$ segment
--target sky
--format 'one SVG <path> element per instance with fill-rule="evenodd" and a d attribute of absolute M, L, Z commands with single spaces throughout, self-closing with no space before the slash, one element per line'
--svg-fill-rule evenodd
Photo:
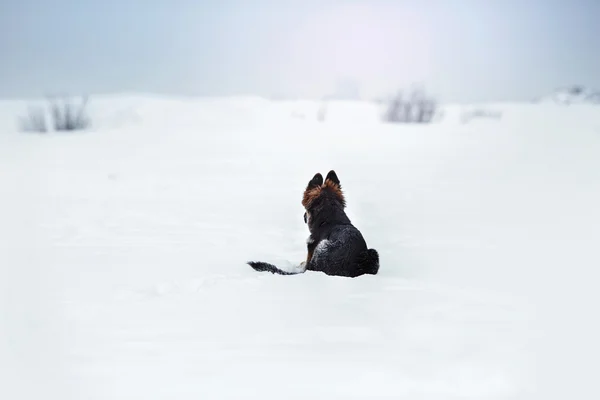
<path fill-rule="evenodd" d="M 82 94 L 132 92 L 195 96 L 257 95 L 271 97 L 322 98 L 355 88 L 364 100 L 382 97 L 419 83 L 442 101 L 470 102 L 481 101 L 527 101 L 566 85 L 581 84 L 600 90 L 600 0 L 557 0 L 387 0 L 344 1 L 338 0 L 164 0 L 0 0 L 0 98 L 33 97 L 53 93 Z"/>

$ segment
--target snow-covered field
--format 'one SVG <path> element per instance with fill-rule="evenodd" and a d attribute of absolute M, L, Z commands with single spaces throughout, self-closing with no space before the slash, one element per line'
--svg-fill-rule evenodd
<path fill-rule="evenodd" d="M 591 399 L 598 371 L 600 234 L 600 107 L 591 105 L 511 104 L 486 105 L 502 112 L 502 119 L 476 119 L 462 125 L 459 107 L 448 107 L 444 121 L 427 126 L 379 124 L 375 105 L 341 102 L 328 105 L 326 122 L 316 122 L 319 102 L 272 102 L 261 99 L 167 99 L 148 96 L 104 96 L 90 102 L 94 127 L 88 132 L 42 135 L 19 133 L 14 125 L 26 102 L 0 102 L 0 260 L 1 318 L 0 399 L 380 399 Z M 308 234 L 300 201 L 305 184 L 317 172 L 325 173 L 335 168 L 346 194 L 349 216 L 381 258 L 380 275 L 348 279 L 309 273 L 292 277 L 253 272 L 245 261 L 300 262 L 305 256 L 304 240 Z"/>

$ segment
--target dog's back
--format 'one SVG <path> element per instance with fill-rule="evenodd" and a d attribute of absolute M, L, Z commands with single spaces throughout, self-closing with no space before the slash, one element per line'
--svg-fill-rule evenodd
<path fill-rule="evenodd" d="M 365 274 L 377 274 L 379 267 L 379 259 L 377 251 L 373 249 L 368 249 L 365 241 L 359 230 L 349 223 L 327 227 L 319 232 L 319 238 L 315 238 L 317 242 L 310 261 L 307 266 L 308 270 L 320 271 L 330 275 L 353 277 L 359 276 Z"/>

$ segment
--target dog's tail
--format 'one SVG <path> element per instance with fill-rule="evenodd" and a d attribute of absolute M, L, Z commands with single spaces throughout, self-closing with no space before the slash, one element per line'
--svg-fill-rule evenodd
<path fill-rule="evenodd" d="M 360 254 L 358 264 L 358 269 L 361 275 L 364 274 L 368 274 L 377 275 L 379 268 L 379 257 L 378 252 L 374 249 L 368 249 Z"/>
<path fill-rule="evenodd" d="M 305 272 L 300 270 L 294 272 L 290 271 L 286 271 L 281 269 L 270 263 L 252 261 L 247 263 L 255 270 L 261 272 L 270 272 L 274 274 L 285 275 L 293 275 Z"/>

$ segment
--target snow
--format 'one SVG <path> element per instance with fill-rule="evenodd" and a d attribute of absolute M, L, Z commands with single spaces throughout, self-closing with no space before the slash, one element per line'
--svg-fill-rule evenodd
<path fill-rule="evenodd" d="M 5 101 L 0 104 L 0 262 L 2 301 L 0 377 L 1 399 L 92 399 L 508 399 L 593 398 L 598 356 L 597 291 L 600 261 L 600 108 L 589 105 L 493 104 L 503 117 L 461 123 L 459 106 L 448 106 L 441 122 L 425 126 L 379 124 L 377 105 L 329 101 L 325 123 L 316 122 L 321 102 L 270 101 L 257 98 L 172 99 L 126 94 L 91 98 L 91 131 L 41 135 L 17 132 L 14 125 L 27 102 Z M 257 259 L 288 267 L 304 260 L 307 231 L 300 202 L 303 189 L 316 172 L 324 173 L 335 168 L 346 195 L 349 216 L 381 258 L 380 274 L 349 279 L 309 272 L 289 277 L 255 272 L 244 262 Z"/>

